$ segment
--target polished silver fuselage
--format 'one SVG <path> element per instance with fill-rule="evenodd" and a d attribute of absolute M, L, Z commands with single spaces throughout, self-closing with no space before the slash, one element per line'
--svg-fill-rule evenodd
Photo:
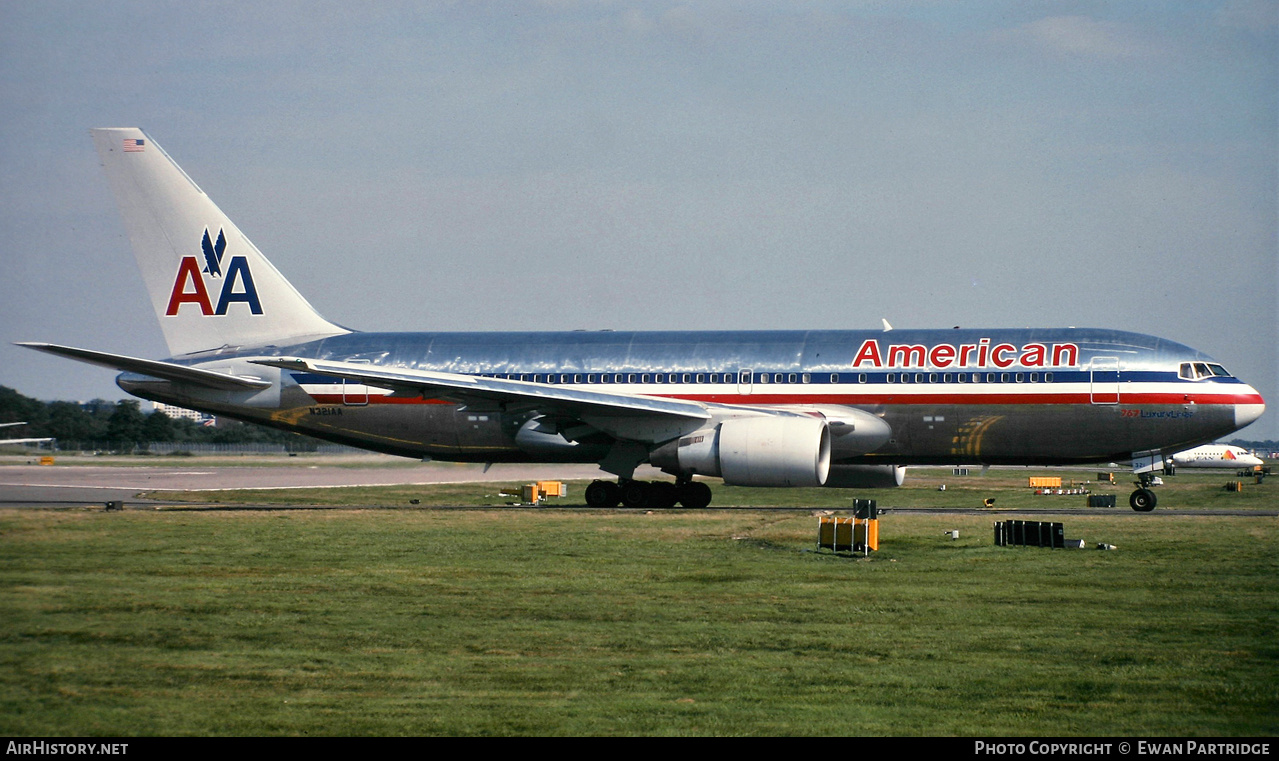
<path fill-rule="evenodd" d="M 289 346 L 241 347 L 176 358 L 172 362 L 259 376 L 273 382 L 265 392 L 214 391 L 127 373 L 118 378 L 122 389 L 143 397 L 391 454 L 457 461 L 600 461 L 614 441 L 607 435 L 579 429 L 562 444 L 523 435 L 531 419 L 547 413 L 515 404 L 461 404 L 442 398 L 398 394 L 352 382 L 246 363 L 253 358 L 289 356 L 493 377 L 546 385 L 586 387 L 618 393 L 694 400 L 711 404 L 817 411 L 829 417 L 850 408 L 876 415 L 892 430 L 890 438 L 873 451 L 842 451 L 836 439 L 832 463 L 913 464 L 1068 464 L 1125 459 L 1143 450 L 1170 453 L 1227 435 L 1259 415 L 1264 403 L 1253 388 L 1231 376 L 1191 380 L 1177 374 L 1182 363 L 1212 360 L 1186 346 L 1148 335 L 1097 329 L 832 331 L 461 333 L 351 333 Z M 560 417 L 554 423 L 567 431 L 575 421 Z"/>

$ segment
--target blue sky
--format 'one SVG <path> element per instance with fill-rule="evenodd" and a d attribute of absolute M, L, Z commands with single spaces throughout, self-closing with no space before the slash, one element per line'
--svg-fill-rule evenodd
<path fill-rule="evenodd" d="M 12 340 L 42 340 L 149 357 L 166 352 L 87 133 L 94 126 L 141 126 L 178 161 L 324 315 L 350 327 L 383 330 L 873 328 L 885 317 L 897 327 L 1101 326 L 1155 334 L 1199 348 L 1279 400 L 1279 2 L 1238 2 L 458 3 L 41 3 L 0 5 L 0 263 L 0 383 L 39 398 L 122 398 L 110 372 L 11 347 Z M 1245 436 L 1279 438 L 1279 401 Z"/>

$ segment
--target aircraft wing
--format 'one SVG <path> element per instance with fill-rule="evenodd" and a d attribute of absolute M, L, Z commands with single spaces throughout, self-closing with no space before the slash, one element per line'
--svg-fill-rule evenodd
<path fill-rule="evenodd" d="M 19 444 L 42 443 L 49 442 L 55 440 L 51 437 L 45 437 L 43 438 L 28 438 L 6 439 L 0 439 L 0 445 L 14 445 Z"/>
<path fill-rule="evenodd" d="M 235 391 L 258 390 L 270 387 L 272 382 L 263 379 L 243 377 L 161 361 L 144 359 L 72 347 L 30 342 L 18 342 L 17 345 L 84 362 L 128 372 L 132 372 L 172 381 L 190 383 L 220 390 Z"/>
<path fill-rule="evenodd" d="M 481 377 L 443 372 L 384 367 L 374 365 L 299 358 L 251 360 L 255 363 L 334 377 L 414 395 L 420 394 L 461 404 L 536 410 L 544 413 L 569 415 L 619 438 L 646 441 L 663 441 L 697 430 L 713 416 L 707 405 L 692 401 L 618 393 L 549 384 Z"/>

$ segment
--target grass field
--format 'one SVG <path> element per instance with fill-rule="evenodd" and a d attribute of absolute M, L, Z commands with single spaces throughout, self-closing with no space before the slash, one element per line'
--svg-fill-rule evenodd
<path fill-rule="evenodd" d="M 1001 548 L 991 544 L 990 515 L 887 515 L 881 523 L 881 550 L 865 560 L 816 553 L 814 518 L 803 512 L 726 511 L 641 513 L 546 509 L 125 510 L 0 510 L 0 734 L 13 735 L 1274 735 L 1279 729 L 1279 534 L 1274 517 L 1140 515 L 1123 508 L 1064 518 L 1067 537 L 1118 545 L 1116 551 Z M 950 498 L 962 490 L 925 488 L 922 499 Z"/>

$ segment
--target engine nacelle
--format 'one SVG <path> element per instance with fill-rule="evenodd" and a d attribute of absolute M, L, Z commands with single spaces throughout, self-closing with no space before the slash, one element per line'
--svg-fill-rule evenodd
<path fill-rule="evenodd" d="M 515 443 L 522 451 L 543 461 L 552 462 L 583 462 L 605 457 L 609 446 L 599 441 L 600 436 L 587 426 L 571 423 L 566 427 L 561 426 L 560 422 L 547 416 L 537 416 L 524 422 L 514 436 Z"/>
<path fill-rule="evenodd" d="M 776 487 L 822 486 L 826 481 L 830 466 L 831 438 L 825 422 L 817 418 L 801 417 L 762 416 L 727 420 L 712 428 L 702 429 L 663 446 L 650 454 L 650 462 L 665 471 L 680 475 L 697 474 L 722 477 L 729 485 Z"/>
<path fill-rule="evenodd" d="M 825 486 L 833 488 L 895 488 L 903 484 L 906 467 L 890 465 L 837 465 L 831 467 Z"/>

